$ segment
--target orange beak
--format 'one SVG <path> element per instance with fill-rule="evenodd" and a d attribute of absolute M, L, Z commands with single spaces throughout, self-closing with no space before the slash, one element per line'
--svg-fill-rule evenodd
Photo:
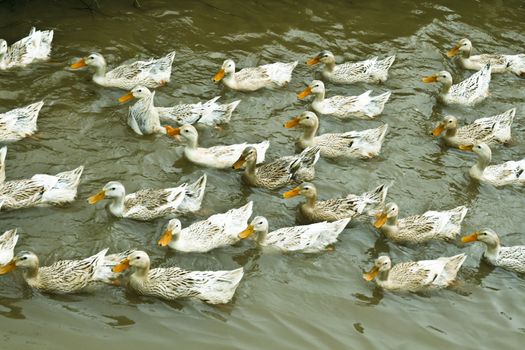
<path fill-rule="evenodd" d="M 237 170 L 239 169 L 245 164 L 246 160 L 244 156 L 242 154 L 237 161 L 232 165 L 232 168 Z"/>
<path fill-rule="evenodd" d="M 478 239 L 479 232 L 475 232 L 471 234 L 467 236 L 466 236 L 461 239 L 463 243 L 469 243 L 477 241 Z"/>
<path fill-rule="evenodd" d="M 376 266 L 375 266 L 367 273 L 363 274 L 363 278 L 368 281 L 372 281 L 378 274 L 379 272 L 379 268 Z"/>
<path fill-rule="evenodd" d="M 283 194 L 283 198 L 287 199 L 290 198 L 297 196 L 300 194 L 300 187 L 297 187 L 293 189 L 288 191 Z"/>
<path fill-rule="evenodd" d="M 437 137 L 444 131 L 445 125 L 443 123 L 439 123 L 437 127 L 433 130 L 433 136 Z"/>
<path fill-rule="evenodd" d="M 165 231 L 161 238 L 159 239 L 158 244 L 160 246 L 164 247 L 168 245 L 168 244 L 172 239 L 173 235 L 171 230 L 165 230 Z"/>
<path fill-rule="evenodd" d="M 472 151 L 474 146 L 475 145 L 460 145 L 459 148 L 461 150 L 468 151 Z"/>
<path fill-rule="evenodd" d="M 130 259 L 126 258 L 121 261 L 120 262 L 120 263 L 113 267 L 112 271 L 117 273 L 118 272 L 122 272 L 126 270 L 130 267 L 129 260 Z"/>
<path fill-rule="evenodd" d="M 120 97 L 118 100 L 120 103 L 123 103 L 133 99 L 134 97 L 132 93 L 133 92 L 128 92 L 128 93 Z"/>
<path fill-rule="evenodd" d="M 88 66 L 87 65 L 84 58 L 81 59 L 74 63 L 70 66 L 72 69 L 76 69 L 84 67 Z"/>
<path fill-rule="evenodd" d="M 374 224 L 375 227 L 379 229 L 380 228 L 386 223 L 387 219 L 387 214 L 385 213 L 381 213 L 376 216 L 376 220 Z"/>
<path fill-rule="evenodd" d="M 15 261 L 13 260 L 12 259 L 9 263 L 1 267 L 0 268 L 0 275 L 3 275 L 8 273 L 14 269 L 15 269 L 16 265 Z"/>
<path fill-rule="evenodd" d="M 164 126 L 164 127 L 166 130 L 166 132 L 169 136 L 174 137 L 178 135 L 180 135 L 180 128 L 174 128 L 168 125 Z"/>
<path fill-rule="evenodd" d="M 300 124 L 300 120 L 301 120 L 299 116 L 298 116 L 286 122 L 284 125 L 285 128 L 293 128 Z"/>
<path fill-rule="evenodd" d="M 105 191 L 103 190 L 98 193 L 88 198 L 89 205 L 90 204 L 95 204 L 100 201 L 104 199 L 105 197 Z"/>
<path fill-rule="evenodd" d="M 433 75 L 426 77 L 422 78 L 422 82 L 426 83 L 430 83 L 437 82 L 437 75 L 433 74 L 435 75 Z"/>
<path fill-rule="evenodd" d="M 309 85 L 308 87 L 296 96 L 300 99 L 302 99 L 311 94 L 311 91 L 312 89 Z"/>
<path fill-rule="evenodd" d="M 447 52 L 447 56 L 450 58 L 456 56 L 459 52 L 460 46 L 456 45 L 456 46 L 452 48 L 452 49 Z"/>
<path fill-rule="evenodd" d="M 306 61 L 306 64 L 309 65 L 314 65 L 319 63 L 320 61 L 320 57 L 318 56 L 315 57 Z"/>
<path fill-rule="evenodd" d="M 241 239 L 245 239 L 252 235 L 254 231 L 254 226 L 250 224 L 245 230 L 238 234 Z"/>
<path fill-rule="evenodd" d="M 220 81 L 224 78 L 225 72 L 223 68 L 221 68 L 215 75 L 213 79 L 215 82 L 219 82 Z"/>

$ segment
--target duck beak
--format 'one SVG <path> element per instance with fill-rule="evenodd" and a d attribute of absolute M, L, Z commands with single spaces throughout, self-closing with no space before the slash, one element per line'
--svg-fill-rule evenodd
<path fill-rule="evenodd" d="M 250 224 L 245 230 L 238 234 L 241 239 L 245 239 L 252 235 L 254 231 L 254 225 Z"/>
<path fill-rule="evenodd" d="M 293 128 L 300 124 L 300 120 L 301 120 L 299 116 L 297 117 L 295 117 L 285 123 L 284 126 L 286 128 Z"/>
<path fill-rule="evenodd" d="M 468 151 L 472 151 L 474 146 L 475 145 L 460 145 L 459 148 L 461 150 Z"/>
<path fill-rule="evenodd" d="M 215 75 L 213 79 L 216 82 L 218 82 L 222 80 L 225 74 L 225 72 L 223 68 L 221 68 Z"/>
<path fill-rule="evenodd" d="M 180 128 L 174 128 L 168 125 L 164 126 L 165 129 L 167 134 L 172 137 L 174 137 L 180 135 Z"/>
<path fill-rule="evenodd" d="M 15 261 L 13 260 L 12 260 L 7 264 L 5 265 L 0 267 L 0 275 L 3 275 L 8 273 L 14 269 L 15 269 L 16 265 Z"/>
<path fill-rule="evenodd" d="M 451 49 L 447 52 L 447 56 L 450 58 L 456 56 L 459 52 L 460 47 L 461 46 L 457 45 Z"/>
<path fill-rule="evenodd" d="M 116 273 L 125 271 L 126 270 L 130 267 L 129 260 L 130 259 L 126 258 L 121 261 L 120 262 L 120 263 L 113 267 L 112 271 Z"/>
<path fill-rule="evenodd" d="M 367 273 L 363 274 L 363 278 L 367 281 L 371 281 L 378 275 L 379 271 L 379 267 L 375 266 Z"/>
<path fill-rule="evenodd" d="M 296 96 L 300 99 L 302 99 L 311 94 L 311 91 L 312 89 L 309 85 L 308 87 Z"/>
<path fill-rule="evenodd" d="M 478 238 L 479 232 L 475 232 L 471 234 L 467 236 L 466 236 L 461 239 L 463 243 L 469 243 L 473 242 L 478 241 Z"/>
<path fill-rule="evenodd" d="M 293 189 L 288 191 L 283 194 L 283 198 L 287 199 L 290 198 L 297 196 L 300 194 L 300 187 L 297 187 Z"/>
<path fill-rule="evenodd" d="M 88 66 L 87 65 L 84 58 L 81 59 L 74 63 L 69 66 L 73 69 L 76 69 L 84 67 Z"/>
<path fill-rule="evenodd" d="M 104 199 L 105 197 L 105 190 L 103 190 L 98 193 L 88 198 L 89 205 L 90 204 L 95 204 L 100 201 Z"/>
<path fill-rule="evenodd" d="M 120 103 L 123 103 L 133 99 L 134 97 L 132 92 L 128 92 L 128 93 L 120 97 L 118 100 Z"/>
<path fill-rule="evenodd" d="M 245 164 L 246 160 L 244 156 L 242 154 L 237 161 L 232 165 L 232 168 L 237 170 L 239 169 Z"/>
<path fill-rule="evenodd" d="M 376 220 L 374 224 L 375 227 L 379 229 L 380 228 L 386 223 L 387 219 L 387 213 L 381 213 L 377 215 L 376 216 Z"/>
<path fill-rule="evenodd" d="M 444 123 L 439 123 L 437 127 L 433 130 L 433 136 L 437 137 L 443 132 L 445 127 Z"/>
<path fill-rule="evenodd" d="M 160 239 L 159 238 L 158 245 L 163 247 L 167 246 L 170 241 L 172 240 L 173 236 L 172 230 L 166 229 L 161 238 Z"/>
<path fill-rule="evenodd" d="M 314 65 L 319 63 L 320 61 L 320 57 L 318 56 L 315 57 L 306 61 L 306 64 L 309 65 Z"/>
<path fill-rule="evenodd" d="M 435 75 L 433 75 L 426 77 L 422 78 L 422 82 L 426 83 L 430 83 L 437 82 L 437 75 L 433 74 Z"/>

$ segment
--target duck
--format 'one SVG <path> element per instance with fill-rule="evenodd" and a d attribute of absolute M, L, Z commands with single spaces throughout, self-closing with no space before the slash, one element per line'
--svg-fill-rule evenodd
<path fill-rule="evenodd" d="M 218 271 L 190 271 L 177 267 L 158 268 L 150 269 L 151 262 L 148 254 L 143 251 L 135 251 L 113 268 L 113 271 L 118 272 L 124 271 L 131 267 L 133 271 L 130 276 L 128 286 L 137 293 L 141 295 L 156 297 L 167 300 L 173 300 L 181 298 L 191 298 L 198 299 L 210 304 L 224 304 L 230 302 L 244 274 L 243 267 L 232 270 Z"/>
<path fill-rule="evenodd" d="M 482 101 L 489 96 L 489 86 L 491 79 L 491 73 L 492 69 L 490 64 L 487 64 L 480 70 L 461 82 L 453 85 L 452 75 L 445 70 L 422 79 L 423 83 L 432 83 L 437 82 L 442 83 L 442 89 L 440 95 L 441 100 L 447 105 L 456 104 L 472 106 Z"/>
<path fill-rule="evenodd" d="M 249 92 L 258 90 L 267 87 L 284 87 L 290 82 L 293 71 L 298 63 L 297 61 L 286 63 L 279 62 L 255 67 L 247 67 L 235 73 L 235 61 L 228 59 L 223 62 L 220 70 L 216 73 L 213 79 L 216 83 L 223 81 L 224 85 L 233 90 Z"/>
<path fill-rule="evenodd" d="M 508 55 L 498 54 L 489 54 L 471 55 L 473 47 L 472 43 L 468 38 L 463 38 L 451 49 L 447 52 L 447 56 L 450 58 L 454 57 L 460 53 L 460 62 L 462 67 L 469 70 L 481 70 L 488 64 L 490 64 L 492 68 L 492 73 L 502 73 L 510 70 L 512 72 L 518 76 L 525 77 L 525 69 L 518 69 L 525 66 L 525 54 Z"/>
<path fill-rule="evenodd" d="M 90 66 L 95 67 L 95 73 L 92 80 L 99 85 L 106 87 L 113 87 L 127 90 L 131 90 L 137 86 L 140 85 L 153 89 L 167 84 L 170 80 L 172 66 L 175 55 L 175 50 L 165 56 L 158 59 L 150 59 L 147 61 L 136 61 L 130 64 L 119 66 L 107 72 L 107 64 L 103 56 L 98 53 L 93 53 L 88 56 L 77 61 L 70 66 L 73 69 L 77 69 Z"/>
<path fill-rule="evenodd" d="M 448 146 L 458 148 L 462 145 L 465 146 L 472 145 L 483 142 L 488 144 L 492 144 L 498 142 L 505 143 L 511 140 L 511 126 L 516 112 L 516 108 L 512 108 L 501 114 L 483 118 L 477 119 L 472 123 L 458 128 L 458 121 L 456 117 L 452 116 L 446 116 L 436 127 L 433 131 L 433 136 L 438 137 L 445 131 L 442 139 Z"/>
<path fill-rule="evenodd" d="M 327 158 L 354 158 L 369 159 L 374 157 L 379 154 L 388 129 L 388 124 L 384 124 L 377 128 L 355 131 L 350 131 L 342 133 L 328 133 L 316 136 L 319 126 L 319 120 L 316 114 L 310 111 L 305 111 L 284 124 L 284 128 L 291 128 L 300 127 L 305 131 L 296 144 L 302 149 L 309 147 L 318 146 L 322 157 Z"/>
<path fill-rule="evenodd" d="M 14 255 L 14 250 L 18 240 L 17 228 L 5 231 L 0 237 L 0 267 L 7 265 L 13 259 Z"/>
<path fill-rule="evenodd" d="M 178 215 L 198 211 L 201 206 L 205 191 L 207 177 L 205 173 L 197 181 L 190 185 L 185 183 L 173 188 L 155 189 L 143 189 L 131 194 L 127 194 L 123 185 L 117 181 L 111 181 L 106 184 L 100 192 L 88 198 L 88 202 L 93 205 L 106 198 L 110 200 L 109 209 L 112 215 L 121 218 L 128 218 L 141 221 L 150 221 L 158 218 L 165 217 L 169 218 Z"/>
<path fill-rule="evenodd" d="M 331 222 L 347 218 L 354 218 L 362 214 L 366 211 L 371 210 L 383 205 L 388 191 L 388 186 L 383 184 L 369 192 L 365 192 L 360 195 L 349 194 L 344 198 L 329 199 L 322 201 L 317 201 L 317 190 L 314 184 L 306 182 L 284 193 L 283 198 L 287 199 L 302 195 L 308 200 L 300 205 L 300 210 L 303 216 L 308 220 L 312 222 L 327 221 Z"/>
<path fill-rule="evenodd" d="M 506 247 L 501 245 L 498 234 L 491 229 L 486 228 L 461 238 L 463 243 L 482 242 L 485 246 L 485 250 L 482 257 L 492 265 L 520 273 L 525 273 L 525 245 L 514 246 Z"/>
<path fill-rule="evenodd" d="M 0 143 L 6 143 L 15 142 L 32 135 L 37 131 L 37 119 L 40 111 L 45 102 L 39 101 L 26 106 L 10 110 L 4 113 L 0 113 Z"/>
<path fill-rule="evenodd" d="M 166 229 L 157 244 L 163 247 L 167 246 L 177 251 L 188 252 L 198 252 L 203 253 L 220 247 L 232 245 L 236 243 L 240 240 L 239 234 L 239 227 L 246 227 L 252 214 L 253 202 L 250 201 L 242 207 L 231 209 L 224 213 L 215 214 L 204 220 L 196 222 L 183 229 L 180 220 L 176 219 L 172 219 L 169 221 Z"/>
<path fill-rule="evenodd" d="M 507 185 L 525 185 L 525 158 L 518 161 L 507 161 L 507 162 L 495 165 L 490 165 L 492 154 L 490 147 L 485 142 L 473 145 L 467 145 L 458 147 L 462 150 L 474 152 L 478 157 L 478 161 L 469 171 L 469 175 L 474 179 L 478 181 L 487 183 L 497 187 Z"/>
<path fill-rule="evenodd" d="M 300 183 L 304 181 L 311 181 L 315 176 L 315 165 L 319 159 L 320 155 L 320 149 L 316 146 L 307 148 L 297 155 L 281 157 L 271 162 L 256 166 L 256 162 L 258 157 L 256 148 L 252 146 L 248 146 L 243 151 L 240 157 L 231 167 L 235 169 L 239 169 L 244 166 L 243 179 L 249 186 L 266 188 L 272 190 L 294 183 Z"/>
<path fill-rule="evenodd" d="M 198 146 L 198 133 L 195 127 L 186 123 L 185 125 L 175 128 L 168 128 L 168 135 L 179 138 L 184 145 L 184 156 L 190 161 L 198 165 L 220 169 L 226 169 L 231 168 L 233 164 L 237 161 L 246 147 L 251 146 L 257 149 L 257 164 L 264 162 L 266 152 L 269 146 L 269 141 L 266 140 L 256 144 L 247 144 L 247 143 L 228 145 L 219 145 L 206 148 Z"/>
<path fill-rule="evenodd" d="M 5 181 L 5 160 L 7 152 L 7 147 L 3 146 L 0 150 L 0 201 L 2 201 L 2 209 L 18 209 L 39 206 L 59 205 L 71 202 L 76 198 L 77 190 L 84 167 L 81 166 L 73 170 L 59 173 L 55 175 L 41 174 L 35 174 L 29 179 L 24 179 Z"/>
<path fill-rule="evenodd" d="M 393 266 L 390 257 L 385 255 L 380 257 L 375 260 L 374 267 L 368 272 L 363 274 L 363 278 L 368 281 L 375 280 L 378 285 L 386 290 L 399 291 L 420 292 L 429 290 L 446 288 L 452 284 L 456 278 L 458 272 L 467 257 L 465 254 L 459 254 L 451 257 L 443 257 L 433 260 L 427 260 L 403 262 Z"/>
<path fill-rule="evenodd" d="M 358 82 L 374 83 L 385 82 L 388 77 L 388 72 L 395 59 L 395 55 L 389 56 L 382 60 L 378 60 L 377 56 L 371 58 L 363 61 L 355 62 L 346 62 L 338 65 L 332 52 L 327 50 L 323 50 L 316 56 L 310 59 L 305 63 L 308 65 L 315 65 L 319 63 L 325 64 L 322 73 L 322 77 L 328 81 L 333 83 L 346 84 L 350 84 Z"/>
<path fill-rule="evenodd" d="M 263 247 L 284 252 L 291 252 L 314 253 L 326 250 L 328 246 L 336 242 L 339 235 L 344 229 L 350 221 L 350 218 L 346 218 L 332 222 L 322 222 L 306 225 L 281 228 L 268 233 L 269 227 L 268 220 L 262 216 L 257 216 L 251 222 L 246 229 L 239 233 L 240 238 L 245 239 L 255 234 L 257 244 Z"/>
<path fill-rule="evenodd" d="M 49 58 L 54 32 L 53 30 L 36 30 L 36 28 L 32 27 L 28 36 L 21 39 L 13 44 L 9 47 L 7 43 L 4 39 L 0 39 L 0 70 L 5 70 L 14 67 L 23 67 L 37 60 L 46 60 Z"/>
<path fill-rule="evenodd" d="M 334 96 L 329 98 L 325 98 L 325 87 L 323 82 L 318 80 L 313 80 L 304 91 L 298 94 L 298 99 L 303 99 L 312 93 L 314 97 L 312 104 L 313 110 L 319 114 L 330 115 L 343 119 L 354 117 L 364 119 L 370 119 L 382 113 L 386 102 L 390 99 L 391 92 L 389 91 L 379 95 L 371 96 L 372 90 L 369 90 L 358 96 Z"/>
<path fill-rule="evenodd" d="M 396 203 L 391 202 L 386 204 L 382 211 L 376 212 L 376 219 L 374 226 L 382 231 L 386 237 L 397 243 L 406 244 L 414 244 L 427 242 L 431 240 L 453 240 L 460 232 L 461 228 L 461 224 L 468 210 L 465 206 L 459 206 L 453 209 L 445 211 L 428 211 L 422 214 L 398 219 L 399 209 Z"/>

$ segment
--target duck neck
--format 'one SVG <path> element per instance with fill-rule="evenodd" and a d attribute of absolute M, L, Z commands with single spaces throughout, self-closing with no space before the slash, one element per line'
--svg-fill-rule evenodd
<path fill-rule="evenodd" d="M 95 66 L 95 69 L 94 78 L 104 78 L 106 74 L 107 69 L 107 65 L 105 63 L 100 65 Z"/>
<path fill-rule="evenodd" d="M 474 166 L 475 169 L 482 173 L 485 169 L 490 163 L 491 162 L 491 158 L 490 156 L 480 155 L 479 154 L 477 164 L 475 165 Z"/>
<path fill-rule="evenodd" d="M 457 130 L 457 128 L 455 127 L 453 128 L 447 129 L 446 132 L 446 136 L 448 137 L 452 137 L 456 136 Z"/>
<path fill-rule="evenodd" d="M 490 245 L 489 244 L 485 244 L 485 249 L 484 256 L 489 259 L 496 259 L 497 255 L 498 256 L 500 248 L 500 244 L 498 243 Z"/>
<path fill-rule="evenodd" d="M 471 54 L 471 49 L 469 50 L 461 51 L 461 57 L 465 59 L 466 59 L 470 58 Z"/>
<path fill-rule="evenodd" d="M 333 72 L 334 69 L 336 65 L 335 60 L 333 61 L 325 62 L 325 66 L 324 70 L 328 72 Z"/>
<path fill-rule="evenodd" d="M 109 208 L 112 214 L 118 217 L 122 217 L 124 214 L 124 209 L 125 211 L 124 205 L 125 193 L 121 196 L 117 197 L 113 197 L 109 206 Z"/>
<path fill-rule="evenodd" d="M 387 220 L 386 225 L 390 226 L 397 227 L 398 223 L 398 219 L 397 214 L 396 216 L 390 217 L 387 218 Z"/>
<path fill-rule="evenodd" d="M 259 244 L 264 245 L 268 234 L 268 229 L 264 230 L 258 231 L 256 233 L 256 242 Z"/>
<path fill-rule="evenodd" d="M 317 194 L 312 194 L 306 198 L 306 201 L 305 206 L 309 208 L 314 208 L 316 204 L 317 200 Z"/>
<path fill-rule="evenodd" d="M 39 264 L 38 261 L 35 265 L 31 266 L 24 270 L 23 275 L 24 279 L 31 285 L 35 284 L 35 282 L 39 280 Z"/>
<path fill-rule="evenodd" d="M 313 143 L 313 141 L 318 129 L 318 125 L 312 125 L 314 126 L 309 126 L 305 128 L 301 139 L 304 143 L 309 145 Z"/>
<path fill-rule="evenodd" d="M 449 91 L 452 85 L 452 83 L 447 81 L 442 84 L 442 86 L 441 90 L 443 94 L 447 94 Z"/>
<path fill-rule="evenodd" d="M 150 268 L 149 263 L 147 266 L 136 268 L 134 273 L 133 274 L 138 278 L 142 280 L 149 280 L 148 275 Z"/>
<path fill-rule="evenodd" d="M 256 173 L 256 160 L 252 159 L 250 159 L 245 162 L 245 166 L 244 175 L 251 179 L 255 179 Z"/>
<path fill-rule="evenodd" d="M 320 92 L 314 93 L 314 102 L 320 102 L 324 100 L 325 98 L 325 91 Z"/>

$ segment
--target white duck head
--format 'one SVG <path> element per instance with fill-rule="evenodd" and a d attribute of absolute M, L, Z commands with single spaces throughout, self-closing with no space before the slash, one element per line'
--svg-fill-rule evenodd
<path fill-rule="evenodd" d="M 223 62 L 223 63 L 220 70 L 216 73 L 213 79 L 216 83 L 217 82 L 221 81 L 225 76 L 228 76 L 234 73 L 235 73 L 235 64 L 233 60 L 229 59 L 228 59 Z"/>
<path fill-rule="evenodd" d="M 313 80 L 302 92 L 297 95 L 298 99 L 303 99 L 309 95 L 312 94 L 323 97 L 324 99 L 325 90 L 325 86 L 323 82 L 319 80 Z"/>
<path fill-rule="evenodd" d="M 391 259 L 387 256 L 380 256 L 375 260 L 374 265 L 370 271 L 364 274 L 363 273 L 363 278 L 368 281 L 370 281 L 374 279 L 378 274 L 388 272 L 391 268 Z"/>
<path fill-rule="evenodd" d="M 464 56 L 469 58 L 472 48 L 472 44 L 470 40 L 466 38 L 463 38 L 458 42 L 456 46 L 455 46 L 447 52 L 447 56 L 449 57 L 453 57 L 460 53 Z"/>
<path fill-rule="evenodd" d="M 180 220 L 176 219 L 171 219 L 168 223 L 166 229 L 161 237 L 158 242 L 158 245 L 163 247 L 168 245 L 171 241 L 175 239 L 176 240 L 178 235 L 179 235 L 182 230 L 182 225 Z"/>

